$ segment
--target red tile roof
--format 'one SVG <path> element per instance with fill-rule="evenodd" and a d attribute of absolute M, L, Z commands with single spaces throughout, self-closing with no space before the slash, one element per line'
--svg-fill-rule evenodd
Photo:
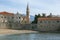
<path fill-rule="evenodd" d="M 0 12 L 1 15 L 11 16 L 15 15 L 13 13 L 5 12 Z"/>
<path fill-rule="evenodd" d="M 53 17 L 49 18 L 48 17 L 44 18 L 38 18 L 38 21 L 43 20 L 60 20 L 60 17 Z"/>

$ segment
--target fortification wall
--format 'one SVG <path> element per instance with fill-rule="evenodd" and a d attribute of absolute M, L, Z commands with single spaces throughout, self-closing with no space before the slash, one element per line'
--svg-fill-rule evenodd
<path fill-rule="evenodd" d="M 44 26 L 40 27 L 42 26 L 38 24 L 21 24 L 16 22 L 14 23 L 0 23 L 0 29 L 16 29 L 21 30 L 19 29 L 26 30 L 32 30 L 45 31 L 55 31 L 60 28 L 60 26 Z M 43 24 L 42 23 L 42 25 L 43 25 Z"/>

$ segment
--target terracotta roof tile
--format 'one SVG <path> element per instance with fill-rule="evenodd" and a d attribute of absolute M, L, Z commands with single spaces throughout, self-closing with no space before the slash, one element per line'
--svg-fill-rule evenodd
<path fill-rule="evenodd" d="M 5 12 L 0 12 L 1 15 L 11 16 L 15 15 L 13 13 Z"/>
<path fill-rule="evenodd" d="M 40 20 L 60 20 L 60 18 L 58 17 L 52 17 L 50 18 L 38 18 L 38 22 Z"/>

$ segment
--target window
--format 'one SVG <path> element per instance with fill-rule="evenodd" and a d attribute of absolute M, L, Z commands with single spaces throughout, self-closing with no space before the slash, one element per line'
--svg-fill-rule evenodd
<path fill-rule="evenodd" d="M 13 16 L 12 19 L 14 18 Z"/>
<path fill-rule="evenodd" d="M 20 20 L 20 17 L 19 18 Z"/>
<path fill-rule="evenodd" d="M 7 16 L 3 17 L 6 18 L 6 17 Z"/>
<path fill-rule="evenodd" d="M 0 17 L 3 18 L 3 16 Z"/>
<path fill-rule="evenodd" d="M 19 22 L 20 24 L 20 21 Z"/>
<path fill-rule="evenodd" d="M 59 21 L 56 22 L 59 23 Z"/>

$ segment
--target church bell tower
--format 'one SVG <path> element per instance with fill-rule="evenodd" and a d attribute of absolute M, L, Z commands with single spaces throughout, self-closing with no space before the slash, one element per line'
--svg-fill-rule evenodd
<path fill-rule="evenodd" d="M 29 13 L 30 13 L 29 9 L 29 5 L 27 4 L 26 12 L 27 22 L 28 24 L 29 22 Z"/>

